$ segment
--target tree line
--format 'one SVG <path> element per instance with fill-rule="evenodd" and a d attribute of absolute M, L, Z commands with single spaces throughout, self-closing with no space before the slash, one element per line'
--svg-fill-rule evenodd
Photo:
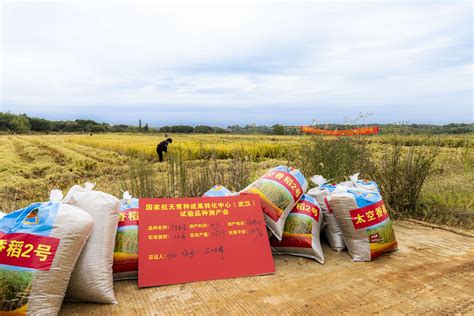
<path fill-rule="evenodd" d="M 192 133 L 209 134 L 213 133 L 224 134 L 257 134 L 280 135 L 296 135 L 301 133 L 300 128 L 295 126 L 285 126 L 281 124 L 269 126 L 250 124 L 244 126 L 236 125 L 231 125 L 226 128 L 203 125 L 192 126 L 188 125 L 182 125 L 164 126 L 159 128 L 149 127 L 148 124 L 142 125 L 140 120 L 139 126 L 135 126 L 122 124 L 115 125 L 106 123 L 99 123 L 92 120 L 82 119 L 58 121 L 49 120 L 40 118 L 30 117 L 25 114 L 14 114 L 6 112 L 0 112 L 0 133 L 110 133 L 168 133 L 172 134 L 179 133 Z M 456 134 L 464 134 L 473 133 L 474 129 L 474 124 L 455 123 L 444 125 L 418 124 L 375 124 L 357 125 L 357 127 L 373 125 L 378 125 L 381 129 L 382 134 Z M 347 129 L 355 126 L 336 124 L 327 124 L 325 125 L 318 125 L 315 127 L 330 129 Z"/>

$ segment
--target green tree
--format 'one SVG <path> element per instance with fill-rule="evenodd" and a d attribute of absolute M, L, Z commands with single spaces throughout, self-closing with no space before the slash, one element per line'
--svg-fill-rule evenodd
<path fill-rule="evenodd" d="M 158 130 L 162 133 L 171 133 L 172 129 L 171 126 L 164 126 L 162 127 Z"/>
<path fill-rule="evenodd" d="M 283 135 L 285 134 L 285 130 L 284 126 L 280 124 L 277 124 L 271 127 L 273 128 L 272 133 L 274 135 Z"/>
<path fill-rule="evenodd" d="M 194 128 L 194 132 L 197 133 L 199 133 L 208 134 L 213 132 L 213 128 L 209 126 L 203 125 L 198 125 Z"/>
<path fill-rule="evenodd" d="M 192 133 L 194 132 L 194 128 L 192 126 L 184 125 L 176 125 L 171 127 L 171 132 L 174 133 Z"/>
<path fill-rule="evenodd" d="M 50 131 L 52 126 L 51 121 L 45 120 L 46 119 L 33 118 L 29 118 L 30 128 L 32 131 L 41 132 L 46 132 Z"/>
<path fill-rule="evenodd" d="M 25 133 L 30 131 L 30 124 L 28 118 L 25 113 L 21 115 L 15 116 L 10 122 L 10 130 L 19 133 Z"/>

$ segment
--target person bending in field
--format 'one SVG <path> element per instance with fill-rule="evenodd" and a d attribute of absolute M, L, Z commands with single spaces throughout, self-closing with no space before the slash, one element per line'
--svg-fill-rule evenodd
<path fill-rule="evenodd" d="M 161 162 L 163 162 L 163 153 L 167 153 L 167 151 L 168 145 L 172 143 L 172 139 L 171 138 L 167 138 L 167 139 L 161 142 L 157 145 L 156 151 L 158 155 L 160 163 Z"/>

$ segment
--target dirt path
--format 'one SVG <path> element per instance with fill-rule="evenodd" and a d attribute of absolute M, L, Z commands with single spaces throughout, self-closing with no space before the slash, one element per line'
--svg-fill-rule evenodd
<path fill-rule="evenodd" d="M 276 273 L 272 275 L 194 283 L 142 289 L 137 289 L 136 281 L 124 281 L 115 283 L 115 290 L 119 304 L 115 306 L 105 305 L 63 303 L 61 315 L 98 315 L 213 314 L 237 313 L 242 314 L 365 314 L 370 313 L 387 314 L 474 314 L 473 282 L 474 278 L 474 238 L 409 222 L 397 222 L 395 228 L 401 250 L 369 263 L 353 263 L 347 253 L 336 253 L 325 247 L 326 264 L 321 265 L 312 260 L 286 256 L 275 256 Z"/>

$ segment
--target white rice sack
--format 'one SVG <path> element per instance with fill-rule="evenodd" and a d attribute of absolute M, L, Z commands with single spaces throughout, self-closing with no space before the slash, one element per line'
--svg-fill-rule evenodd
<path fill-rule="evenodd" d="M 138 275 L 138 234 L 139 212 L 139 200 L 131 196 L 127 190 L 123 195 L 123 198 L 120 202 L 120 208 L 119 219 L 115 241 L 114 257 L 113 264 L 113 273 L 114 281 L 130 279 L 137 279 Z"/>
<path fill-rule="evenodd" d="M 268 227 L 277 239 L 281 240 L 286 219 L 288 215 L 304 193 L 307 191 L 308 184 L 302 173 L 297 169 L 291 168 L 284 166 L 280 166 L 271 169 L 256 181 L 240 192 L 243 194 L 257 194 L 260 196 L 265 220 Z"/>
<path fill-rule="evenodd" d="M 113 270 L 112 270 L 115 241 L 120 203 L 118 199 L 111 195 L 98 191 L 93 190 L 93 184 L 86 183 L 85 188 L 77 185 L 73 186 L 66 196 L 63 202 L 72 205 L 79 207 L 91 215 L 95 221 L 95 227 L 79 258 L 75 268 L 72 274 L 66 296 L 68 299 L 91 302 L 116 304 L 116 301 L 113 286 Z"/>
<path fill-rule="evenodd" d="M 353 187 L 360 189 L 372 191 L 380 192 L 379 188 L 375 181 L 360 179 L 359 178 L 360 173 L 357 173 L 349 177 Z"/>
<path fill-rule="evenodd" d="M 321 210 L 316 200 L 308 195 L 304 195 L 290 213 L 287 218 L 284 229 L 281 242 L 274 236 L 270 238 L 270 243 L 273 253 L 278 254 L 286 254 L 305 257 L 314 259 L 323 265 L 324 257 L 320 241 L 320 233 L 322 218 Z"/>
<path fill-rule="evenodd" d="M 60 199 L 44 203 L 35 203 L 27 207 L 4 216 L 0 221 L 0 315 L 58 315 L 68 284 L 72 272 L 79 256 L 94 226 L 94 220 L 90 215 L 75 206 L 59 203 Z"/>
<path fill-rule="evenodd" d="M 217 197 L 234 196 L 239 194 L 234 192 L 233 192 L 221 185 L 216 185 L 210 189 L 206 192 L 204 193 L 203 197 Z"/>
<path fill-rule="evenodd" d="M 316 199 L 320 206 L 324 215 L 324 220 L 325 224 L 324 233 L 327 239 L 329 244 L 332 249 L 339 252 L 345 250 L 346 246 L 343 238 L 342 231 L 338 223 L 334 213 L 328 203 L 326 197 L 337 187 L 331 184 L 326 184 L 327 180 L 321 176 L 313 176 L 311 179 L 313 183 L 316 183 L 317 187 L 311 189 L 306 193 Z"/>
<path fill-rule="evenodd" d="M 350 255 L 354 261 L 370 261 L 383 254 L 397 249 L 397 243 L 390 218 L 381 196 L 378 192 L 358 189 L 350 189 L 339 186 L 327 197 L 328 203 L 335 214 L 342 231 L 345 243 L 346 244 Z"/>

